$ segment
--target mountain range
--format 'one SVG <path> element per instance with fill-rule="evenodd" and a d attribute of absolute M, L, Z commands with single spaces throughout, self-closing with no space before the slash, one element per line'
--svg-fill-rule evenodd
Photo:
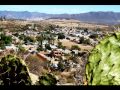
<path fill-rule="evenodd" d="M 81 13 L 77 14 L 52 14 L 42 13 L 36 12 L 20 11 L 0 11 L 0 17 L 3 16 L 5 16 L 7 18 L 22 19 L 29 20 L 34 20 L 49 19 L 74 19 L 79 20 L 83 22 L 94 23 L 109 24 L 119 24 L 120 22 L 120 12 L 111 12 L 113 11 L 109 12 L 111 11 L 105 12 L 102 11 L 94 12 Z"/>

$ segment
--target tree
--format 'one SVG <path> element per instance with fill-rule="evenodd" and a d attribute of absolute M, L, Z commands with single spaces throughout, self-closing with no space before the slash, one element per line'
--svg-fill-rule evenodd
<path fill-rule="evenodd" d="M 50 43 L 53 44 L 54 44 L 55 38 L 54 37 L 55 35 L 51 33 L 50 36 Z"/>
<path fill-rule="evenodd" d="M 26 36 L 24 39 L 25 42 L 32 42 L 32 43 L 36 42 L 36 39 L 34 37 Z"/>
<path fill-rule="evenodd" d="M 89 36 L 89 37 L 93 39 L 98 38 L 98 34 L 93 34 Z"/>
<path fill-rule="evenodd" d="M 63 71 L 69 66 L 65 64 L 67 63 L 63 60 L 60 60 L 58 64 L 58 70 L 59 70 L 63 72 Z"/>
<path fill-rule="evenodd" d="M 62 48 L 62 42 L 58 42 L 58 48 Z"/>
<path fill-rule="evenodd" d="M 80 50 L 79 46 L 77 45 L 72 45 L 71 48 L 71 50 Z"/>
<path fill-rule="evenodd" d="M 84 31 L 88 33 L 88 28 L 85 28 Z"/>
<path fill-rule="evenodd" d="M 6 45 L 8 45 L 12 43 L 12 36 L 6 36 L 5 34 L 1 34 L 0 36 L 0 40 Z"/>
<path fill-rule="evenodd" d="M 5 49 L 5 45 L 4 41 L 1 40 L 0 43 L 0 47 L 1 49 Z"/>
<path fill-rule="evenodd" d="M 39 77 L 39 81 L 35 84 L 40 85 L 56 85 L 57 83 L 57 81 L 54 75 L 50 74 L 46 74 L 44 75 Z"/>
<path fill-rule="evenodd" d="M 84 39 L 84 37 L 80 37 L 79 40 L 79 44 L 83 43 Z"/>
<path fill-rule="evenodd" d="M 90 39 L 85 39 L 84 42 L 84 44 L 90 44 Z"/>
<path fill-rule="evenodd" d="M 90 39 L 87 39 L 83 37 L 80 37 L 79 40 L 79 44 L 90 44 Z"/>
<path fill-rule="evenodd" d="M 66 48 L 66 46 L 62 46 L 62 49 L 65 50 Z"/>
<path fill-rule="evenodd" d="M 51 48 L 49 44 L 45 44 L 45 48 L 49 50 L 51 50 Z"/>
<path fill-rule="evenodd" d="M 65 39 L 65 35 L 62 33 L 58 33 L 58 39 Z"/>
<path fill-rule="evenodd" d="M 0 32 L 3 32 L 5 30 L 2 28 L 0 28 Z"/>
<path fill-rule="evenodd" d="M 42 34 L 36 37 L 36 38 L 38 42 L 39 42 L 42 47 L 43 43 L 43 40 L 45 40 L 44 34 Z"/>
<path fill-rule="evenodd" d="M 40 44 L 37 48 L 37 51 L 43 51 L 43 48 Z"/>

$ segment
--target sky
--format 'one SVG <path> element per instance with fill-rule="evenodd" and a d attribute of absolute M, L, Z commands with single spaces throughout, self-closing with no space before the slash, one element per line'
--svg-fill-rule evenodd
<path fill-rule="evenodd" d="M 88 12 L 95 11 L 109 11 L 120 12 L 120 5 L 0 5 L 0 11 L 5 11 L 3 10 L 12 11 L 23 11 L 38 12 L 42 13 L 55 14 L 65 14 L 63 13 L 71 14 L 75 14 Z"/>

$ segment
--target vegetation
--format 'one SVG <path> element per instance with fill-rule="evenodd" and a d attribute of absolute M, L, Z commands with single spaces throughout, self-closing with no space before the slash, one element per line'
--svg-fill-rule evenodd
<path fill-rule="evenodd" d="M 57 83 L 57 81 L 54 75 L 50 74 L 46 74 L 44 75 L 39 77 L 39 82 L 38 80 L 37 85 L 56 85 Z"/>
<path fill-rule="evenodd" d="M 80 50 L 80 47 L 77 45 L 73 45 L 71 48 L 71 50 Z"/>
<path fill-rule="evenodd" d="M 43 40 L 45 40 L 45 38 L 44 34 L 40 34 L 42 35 L 36 37 L 37 40 L 42 47 L 43 44 Z"/>
<path fill-rule="evenodd" d="M 45 44 L 45 48 L 49 50 L 51 50 L 51 48 L 49 44 Z"/>
<path fill-rule="evenodd" d="M 58 33 L 58 39 L 65 39 L 65 35 L 62 33 Z"/>
<path fill-rule="evenodd" d="M 79 40 L 79 44 L 90 44 L 90 39 L 87 39 L 83 37 L 80 37 Z"/>
<path fill-rule="evenodd" d="M 44 50 L 42 46 L 40 44 L 37 48 L 37 51 L 43 51 Z"/>
<path fill-rule="evenodd" d="M 62 47 L 62 42 L 58 42 L 58 48 L 62 48 L 63 46 Z"/>
<path fill-rule="evenodd" d="M 34 43 L 36 42 L 36 39 L 35 38 L 30 36 L 26 36 L 24 39 L 25 43 L 31 42 Z"/>
<path fill-rule="evenodd" d="M 120 33 L 118 32 L 116 33 L 112 34 L 114 35 L 107 36 L 93 49 L 89 57 L 88 64 L 87 62 L 86 69 L 86 74 L 88 82 L 88 85 L 120 85 L 120 79 L 118 79 L 120 76 L 120 66 L 119 68 L 120 62 L 120 50 L 119 46 L 120 42 Z"/>
<path fill-rule="evenodd" d="M 31 81 L 32 82 L 30 78 L 28 70 L 24 62 L 24 61 L 17 57 L 13 55 L 8 55 L 4 57 L 3 57 L 0 62 L 0 85 L 31 85 Z"/>
<path fill-rule="evenodd" d="M 25 53 L 26 51 L 26 50 L 23 46 L 19 45 L 18 48 L 18 52 L 21 53 Z"/>
<path fill-rule="evenodd" d="M 1 40 L 3 44 L 8 45 L 12 43 L 12 36 L 6 36 L 5 34 L 1 34 L 0 37 L 0 42 Z"/>
<path fill-rule="evenodd" d="M 93 39 L 98 38 L 98 34 L 93 34 L 89 36 L 89 37 Z"/>

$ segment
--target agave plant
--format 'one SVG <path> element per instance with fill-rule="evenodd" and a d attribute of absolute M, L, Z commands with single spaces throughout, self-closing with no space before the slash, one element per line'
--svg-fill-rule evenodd
<path fill-rule="evenodd" d="M 3 57 L 0 62 L 0 85 L 31 85 L 31 79 L 29 75 L 29 72 L 23 60 L 22 60 L 16 56 L 12 55 L 8 55 L 4 57 Z"/>
<path fill-rule="evenodd" d="M 111 35 L 106 36 L 92 51 L 89 57 L 88 64 L 87 62 L 86 69 L 86 76 L 88 81 L 88 85 L 120 85 L 120 32 L 116 32 L 118 33 L 115 33 Z"/>

